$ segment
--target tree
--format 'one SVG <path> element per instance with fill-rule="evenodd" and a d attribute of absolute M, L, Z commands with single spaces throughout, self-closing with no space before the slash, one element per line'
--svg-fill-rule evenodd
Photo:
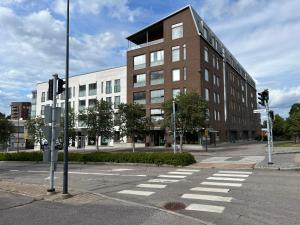
<path fill-rule="evenodd" d="M 194 133 L 195 132 L 199 132 L 200 128 L 205 126 L 206 113 L 207 109 L 207 104 L 198 93 L 188 93 L 186 94 L 182 93 L 176 97 L 175 101 L 177 105 L 176 118 L 176 127 L 179 132 L 180 140 L 180 150 L 182 153 L 183 136 L 188 132 Z M 172 101 L 174 100 L 170 100 L 163 103 L 164 117 L 164 127 L 173 128 L 171 121 L 172 121 L 172 112 L 173 114 Z"/>
<path fill-rule="evenodd" d="M 125 104 L 121 103 L 119 107 L 118 113 L 115 114 L 115 125 L 119 126 L 120 134 L 122 137 L 126 136 L 131 138 L 132 142 L 132 147 L 133 153 L 135 150 L 135 139 L 139 137 L 144 138 L 149 132 L 152 126 L 150 119 L 146 117 L 146 111 L 141 104 Z"/>
<path fill-rule="evenodd" d="M 297 143 L 299 142 L 300 132 L 300 111 L 294 111 L 289 117 L 287 120 L 287 129 L 290 135 L 294 137 L 295 138 L 295 142 Z"/>
<path fill-rule="evenodd" d="M 99 145 L 98 141 L 99 137 L 109 139 L 113 137 L 113 129 L 114 125 L 113 116 L 113 112 L 110 101 L 109 103 L 101 99 L 100 101 L 97 100 L 94 107 L 88 108 L 85 112 L 81 112 L 79 115 L 79 120 L 83 121 L 86 125 L 88 129 L 88 132 L 90 136 L 95 136 L 96 138 L 96 144 L 97 152 L 99 149 Z"/>
<path fill-rule="evenodd" d="M 290 110 L 289 115 L 291 115 L 295 113 L 296 112 L 300 112 L 300 103 L 296 103 L 292 105 Z"/>
<path fill-rule="evenodd" d="M 44 137 L 44 135 L 42 131 L 42 127 L 44 126 L 44 121 L 42 117 L 35 117 L 37 118 L 32 118 L 28 119 L 25 123 L 25 126 L 28 131 L 29 136 L 31 140 L 35 143 L 37 143 L 37 141 L 40 145 L 40 149 L 42 149 L 42 140 Z"/>
<path fill-rule="evenodd" d="M 0 112 L 0 144 L 6 144 L 8 140 L 9 140 L 12 133 L 14 133 L 14 125 L 4 116 L 6 115 Z"/>
<path fill-rule="evenodd" d="M 283 138 L 286 134 L 286 122 L 280 115 L 276 114 L 274 118 L 273 127 L 273 134 L 275 138 Z"/>
<path fill-rule="evenodd" d="M 69 112 L 68 127 L 68 131 L 69 137 L 75 137 L 76 133 L 75 126 L 75 122 L 77 118 L 77 116 L 74 111 L 75 110 L 71 108 L 68 112 Z M 63 113 L 60 119 L 60 130 L 59 139 L 62 143 L 64 139 L 64 115 Z"/>

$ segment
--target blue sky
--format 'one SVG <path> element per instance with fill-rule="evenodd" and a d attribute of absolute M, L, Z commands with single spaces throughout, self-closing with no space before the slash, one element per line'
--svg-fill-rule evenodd
<path fill-rule="evenodd" d="M 276 113 L 286 116 L 292 103 L 300 102 L 300 11 L 300 0 L 200 0 L 196 1 L 152 0 L 147 1 L 113 0 L 71 0 L 70 74 L 76 74 L 83 73 L 126 64 L 126 36 L 184 6 L 191 4 L 227 47 L 231 51 L 257 83 L 258 92 L 269 87 L 272 107 Z M 0 0 L 0 112 L 10 113 L 9 104 L 13 101 L 30 101 L 31 90 L 34 90 L 37 82 L 48 80 L 54 72 L 64 76 L 65 42 L 65 0 Z"/>

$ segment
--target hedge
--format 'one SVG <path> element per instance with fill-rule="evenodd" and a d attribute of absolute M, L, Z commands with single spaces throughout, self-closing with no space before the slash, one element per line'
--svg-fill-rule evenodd
<path fill-rule="evenodd" d="M 168 152 L 138 152 L 134 153 L 130 152 L 123 152 L 121 153 L 117 152 L 113 153 L 109 152 L 102 152 L 82 153 L 78 153 L 71 152 L 69 155 L 69 161 L 74 162 L 81 162 L 85 163 L 90 162 L 103 162 L 126 163 L 139 163 L 161 165 L 166 164 L 176 166 L 186 166 L 196 162 L 194 157 L 189 153 L 179 153 L 175 154 Z M 43 156 L 41 152 L 22 152 L 18 153 L 0 153 L 0 161 L 43 161 Z M 63 153 L 59 153 L 58 157 L 58 161 L 63 161 Z"/>

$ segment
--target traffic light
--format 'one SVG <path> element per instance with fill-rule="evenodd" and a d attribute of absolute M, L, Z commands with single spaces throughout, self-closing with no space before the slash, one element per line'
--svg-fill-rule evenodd
<path fill-rule="evenodd" d="M 258 101 L 258 103 L 263 106 L 266 106 L 266 102 L 267 104 L 269 100 L 269 93 L 267 89 L 263 91 L 264 92 L 258 93 L 259 98 L 258 96 L 259 103 Z"/>
<path fill-rule="evenodd" d="M 269 113 L 269 115 L 272 121 L 274 121 L 274 111 L 270 110 Z"/>
<path fill-rule="evenodd" d="M 50 79 L 48 82 L 48 100 L 53 100 L 53 79 Z"/>
<path fill-rule="evenodd" d="M 65 83 L 65 81 L 61 80 L 63 79 L 58 78 L 58 85 L 57 94 L 60 94 L 66 89 L 63 87 Z"/>
<path fill-rule="evenodd" d="M 269 92 L 267 88 L 265 91 L 264 89 L 264 98 L 266 103 L 268 103 L 269 99 Z"/>

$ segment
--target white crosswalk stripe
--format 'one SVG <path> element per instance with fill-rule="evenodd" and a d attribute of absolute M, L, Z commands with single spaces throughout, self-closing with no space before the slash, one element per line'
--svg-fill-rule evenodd
<path fill-rule="evenodd" d="M 143 196 L 149 196 L 155 193 L 156 192 L 145 191 L 129 190 L 123 190 L 117 193 L 124 194 L 136 195 Z"/>
<path fill-rule="evenodd" d="M 185 208 L 186 210 L 201 211 L 205 212 L 222 213 L 224 211 L 225 207 L 221 206 L 208 205 L 200 204 L 191 204 Z"/>
<path fill-rule="evenodd" d="M 246 171 L 218 171 L 218 173 L 222 173 L 233 174 L 252 174 L 252 172 Z"/>
<path fill-rule="evenodd" d="M 230 189 L 214 188 L 198 187 L 193 188 L 189 189 L 192 191 L 196 191 L 209 192 L 215 192 L 224 193 L 228 193 Z"/>
<path fill-rule="evenodd" d="M 179 180 L 164 179 L 151 179 L 149 180 L 148 181 L 148 182 L 157 183 L 173 183 L 181 181 Z"/>
<path fill-rule="evenodd" d="M 242 177 L 246 178 L 250 176 L 246 174 L 224 174 L 220 173 L 219 175 L 219 173 L 215 173 L 214 175 L 213 173 L 213 176 L 226 177 Z"/>
<path fill-rule="evenodd" d="M 236 187 L 240 187 L 243 185 L 239 183 L 231 183 L 215 182 L 203 182 L 200 184 L 204 185 L 208 185 L 219 186 L 227 186 Z"/>
<path fill-rule="evenodd" d="M 227 202 L 231 202 L 233 198 L 231 197 L 226 197 L 213 195 L 209 195 L 193 194 L 184 194 L 180 197 L 187 199 L 194 199 L 201 200 L 216 201 Z"/>
<path fill-rule="evenodd" d="M 189 172 L 198 172 L 201 170 L 191 169 L 178 169 L 175 171 Z"/>
<path fill-rule="evenodd" d="M 184 178 L 187 176 L 175 175 L 160 175 L 157 177 L 168 178 Z"/>
<path fill-rule="evenodd" d="M 227 181 L 245 181 L 245 179 L 243 178 L 237 178 L 223 177 L 209 177 L 205 179 L 212 180 Z"/>
<path fill-rule="evenodd" d="M 233 158 L 231 157 L 212 157 L 205 159 L 200 162 L 207 163 L 215 163 L 224 162 L 228 159 Z"/>
<path fill-rule="evenodd" d="M 149 188 L 162 189 L 166 187 L 168 185 L 156 184 L 140 184 L 138 185 L 137 186 L 137 187 L 144 188 Z"/>
<path fill-rule="evenodd" d="M 185 175 L 191 175 L 194 173 L 190 172 L 186 172 L 176 171 L 174 172 L 168 172 L 168 174 L 172 174 Z"/>

